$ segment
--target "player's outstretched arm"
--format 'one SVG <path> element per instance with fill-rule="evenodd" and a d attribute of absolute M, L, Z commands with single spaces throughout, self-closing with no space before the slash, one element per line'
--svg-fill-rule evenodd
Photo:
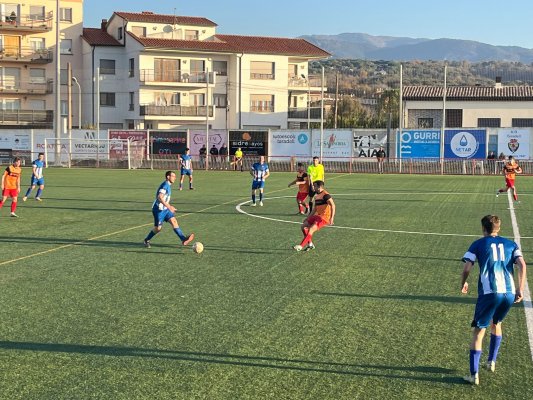
<path fill-rule="evenodd" d="M 330 225 L 332 225 L 334 224 L 334 220 L 336 209 L 335 203 L 334 202 L 332 198 L 331 197 L 328 201 L 331 207 L 331 212 Z"/>
<path fill-rule="evenodd" d="M 517 303 L 521 302 L 523 298 L 523 293 L 526 280 L 526 271 L 527 269 L 526 264 L 523 258 L 524 257 L 519 257 L 516 261 L 517 264 L 519 269 L 518 278 L 518 288 L 515 295 L 515 301 L 513 302 Z"/>
<path fill-rule="evenodd" d="M 468 293 L 468 284 L 467 279 L 474 264 L 470 261 L 466 261 L 462 272 L 461 287 L 461 291 L 464 295 Z"/>

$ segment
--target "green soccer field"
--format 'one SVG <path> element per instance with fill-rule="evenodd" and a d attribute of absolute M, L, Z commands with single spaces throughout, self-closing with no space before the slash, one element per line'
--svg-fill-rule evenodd
<path fill-rule="evenodd" d="M 295 174 L 273 173 L 266 185 L 265 207 L 249 207 L 251 179 L 248 173 L 195 171 L 195 191 L 178 191 L 175 183 L 172 200 L 184 233 L 193 232 L 206 249 L 200 256 L 181 244 L 168 223 L 147 250 L 141 243 L 154 222 L 150 211 L 156 188 L 164 179 L 164 171 L 137 171 L 47 169 L 42 204 L 30 199 L 17 208 L 18 219 L 9 218 L 9 201 L 0 211 L 0 399 L 455 399 L 533 399 L 533 364 L 523 303 L 514 307 L 504 322 L 504 336 L 495 374 L 481 371 L 479 388 L 461 383 L 468 370 L 468 348 L 471 335 L 470 325 L 477 291 L 477 265 L 470 279 L 471 294 L 460 295 L 461 258 L 471 242 L 481 235 L 480 218 L 492 212 L 503 218 L 502 236 L 514 237 L 507 195 L 495 196 L 496 189 L 503 184 L 503 177 L 443 176 L 327 175 L 326 185 L 337 205 L 336 226 L 325 228 L 314 236 L 315 251 L 297 253 L 291 248 L 301 240 L 294 188 L 286 188 Z M 517 185 L 522 202 L 515 210 L 525 259 L 533 264 L 533 177 L 518 176 Z M 24 185 L 31 172 L 24 170 Z M 486 359 L 488 338 L 482 359 Z"/>

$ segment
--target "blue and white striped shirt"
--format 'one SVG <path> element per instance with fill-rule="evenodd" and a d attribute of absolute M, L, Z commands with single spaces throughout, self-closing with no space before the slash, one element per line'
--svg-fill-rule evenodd
<path fill-rule="evenodd" d="M 262 163 L 257 162 L 252 165 L 251 169 L 253 174 L 253 180 L 257 182 L 261 182 L 265 180 L 265 176 L 269 171 L 268 164 L 266 163 L 260 164 Z"/>

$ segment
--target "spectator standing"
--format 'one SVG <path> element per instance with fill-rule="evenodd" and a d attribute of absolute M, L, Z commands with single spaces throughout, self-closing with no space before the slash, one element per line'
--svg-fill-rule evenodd
<path fill-rule="evenodd" d="M 228 161 L 227 157 L 228 155 L 228 149 L 224 142 L 219 150 L 218 155 L 219 153 L 220 159 L 220 169 L 227 169 L 227 165 Z"/>
<path fill-rule="evenodd" d="M 378 170 L 379 174 L 383 174 L 383 170 L 384 160 L 386 156 L 386 154 L 382 146 L 381 145 L 376 153 L 376 156 L 378 164 Z"/>
<path fill-rule="evenodd" d="M 219 154 L 218 150 L 215 145 L 214 143 L 211 149 L 210 148 L 211 162 L 211 169 L 216 169 L 218 164 L 218 154 Z"/>
<path fill-rule="evenodd" d="M 200 168 L 203 169 L 205 168 L 206 159 L 207 155 L 207 150 L 205 144 L 199 149 Z"/>

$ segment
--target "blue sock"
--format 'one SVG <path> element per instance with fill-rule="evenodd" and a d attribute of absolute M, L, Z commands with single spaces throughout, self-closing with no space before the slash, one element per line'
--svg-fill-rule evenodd
<path fill-rule="evenodd" d="M 154 231 L 150 231 L 148 235 L 146 236 L 145 240 L 148 241 L 152 239 L 156 234 Z"/>
<path fill-rule="evenodd" d="M 179 228 L 175 228 L 174 231 L 178 236 L 181 240 L 182 242 L 186 240 L 187 238 L 183 233 L 181 229 L 178 227 Z"/>
<path fill-rule="evenodd" d="M 25 196 L 26 197 L 28 197 L 30 194 L 32 190 L 31 186 L 30 188 L 28 188 L 26 193 Z"/>
<path fill-rule="evenodd" d="M 263 197 L 263 192 L 260 192 L 259 197 L 259 198 L 262 203 Z"/>
<path fill-rule="evenodd" d="M 42 193 L 42 191 L 39 187 L 38 191 L 37 189 L 36 198 L 39 198 Z"/>
<path fill-rule="evenodd" d="M 479 363 L 482 351 L 480 350 L 470 350 L 470 371 L 471 375 L 478 373 L 479 367 Z"/>
<path fill-rule="evenodd" d="M 255 205 L 256 201 L 256 195 L 254 194 L 252 194 L 252 201 Z"/>
<path fill-rule="evenodd" d="M 497 357 L 500 346 L 502 340 L 502 336 L 497 336 L 493 334 L 491 334 L 489 350 L 488 361 L 493 361 L 495 362 Z"/>

